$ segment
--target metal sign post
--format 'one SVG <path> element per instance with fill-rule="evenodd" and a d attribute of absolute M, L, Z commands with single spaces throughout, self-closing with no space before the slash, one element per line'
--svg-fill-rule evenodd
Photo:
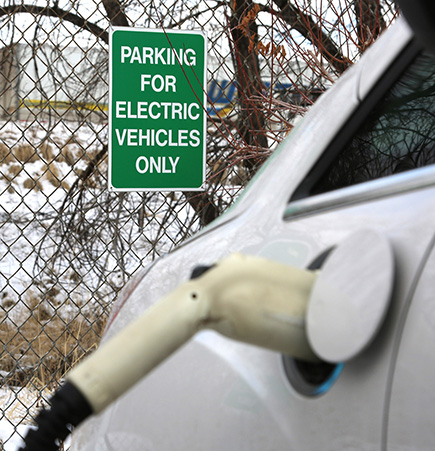
<path fill-rule="evenodd" d="M 204 180 L 205 168 L 206 94 L 206 38 L 202 32 L 191 31 L 137 29 L 124 27 L 114 27 L 110 34 L 109 164 L 109 188 L 120 191 L 183 190 L 200 190 Z"/>

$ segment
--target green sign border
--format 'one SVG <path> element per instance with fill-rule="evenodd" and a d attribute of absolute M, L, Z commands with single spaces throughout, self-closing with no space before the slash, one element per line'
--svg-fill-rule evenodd
<path fill-rule="evenodd" d="M 122 192 L 133 191 L 202 191 L 205 178 L 206 154 L 206 128 L 207 114 L 205 109 L 207 104 L 206 85 L 207 63 L 207 34 L 201 30 L 187 30 L 135 28 L 127 27 L 112 27 L 109 32 L 109 112 L 108 167 L 108 185 L 110 190 Z M 197 181 L 194 186 L 189 186 L 189 179 L 185 185 L 178 183 L 177 186 L 169 186 L 168 183 L 160 185 L 161 182 L 155 182 L 156 177 L 158 176 L 154 175 L 154 183 L 150 183 L 146 175 L 143 177 L 144 183 L 131 183 L 131 185 L 125 184 L 127 186 L 114 186 L 112 182 L 112 177 L 115 178 L 114 174 L 118 175 L 117 171 L 122 171 L 123 167 L 118 164 L 114 168 L 113 142 L 114 112 L 115 106 L 113 102 L 120 99 L 114 99 L 113 86 L 113 64 L 114 52 L 112 42 L 113 36 L 117 31 L 121 31 L 131 33 L 155 33 L 160 35 L 160 40 L 162 40 L 162 34 L 172 48 L 171 35 L 175 41 L 178 37 L 197 35 L 201 37 L 204 43 L 203 50 L 204 52 L 199 59 L 204 61 L 203 73 L 203 80 L 198 80 L 202 85 L 202 99 L 196 91 L 195 96 L 199 98 L 198 104 L 202 103 L 202 130 L 200 130 L 202 141 L 198 150 L 195 154 L 195 158 L 198 158 L 197 154 L 201 154 L 201 161 L 195 161 L 196 172 L 194 177 Z M 125 83 L 129 83 L 128 79 L 129 75 L 127 71 Z M 116 149 L 118 161 L 120 149 Z M 127 130 L 129 119 L 125 120 Z M 125 146 L 126 152 L 128 152 L 129 147 Z M 141 148 L 139 145 L 136 150 Z M 198 173 L 201 168 L 201 174 Z M 133 170 L 129 167 L 129 171 Z"/>

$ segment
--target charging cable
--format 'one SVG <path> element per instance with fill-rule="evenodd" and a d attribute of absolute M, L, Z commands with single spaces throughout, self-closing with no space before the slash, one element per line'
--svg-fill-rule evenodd
<path fill-rule="evenodd" d="M 71 428 L 77 425 L 90 415 L 99 413 L 134 385 L 202 329 L 212 329 L 232 339 L 270 349 L 305 361 L 318 361 L 308 342 L 305 329 L 306 310 L 312 287 L 317 277 L 317 272 L 296 268 L 258 257 L 234 254 L 210 267 L 201 267 L 195 270 L 192 279 L 181 285 L 146 311 L 143 315 L 101 346 L 68 374 L 64 386 L 51 398 L 51 408 L 40 413 L 36 419 L 37 429 L 28 431 L 23 451 L 46 451 L 57 450 L 56 441 L 65 439 Z"/>

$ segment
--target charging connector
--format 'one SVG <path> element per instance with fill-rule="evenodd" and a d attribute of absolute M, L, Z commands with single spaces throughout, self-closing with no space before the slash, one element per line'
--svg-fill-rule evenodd
<path fill-rule="evenodd" d="M 308 301 L 316 276 L 315 272 L 292 267 L 258 257 L 235 254 L 202 271 L 196 271 L 194 278 L 183 284 L 150 308 L 143 315 L 102 346 L 67 375 L 67 383 L 73 386 L 85 400 L 89 408 L 87 412 L 97 414 L 134 385 L 199 331 L 206 328 L 214 330 L 232 339 L 274 350 L 307 361 L 318 361 L 317 357 L 311 349 L 305 331 L 305 319 Z M 25 450 L 36 449 L 30 447 L 30 436 L 26 441 Z M 77 418 L 83 420 L 81 413 Z"/>

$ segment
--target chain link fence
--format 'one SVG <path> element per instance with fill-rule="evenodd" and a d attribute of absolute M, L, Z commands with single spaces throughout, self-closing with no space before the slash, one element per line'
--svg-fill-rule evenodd
<path fill-rule="evenodd" d="M 196 232 L 226 210 L 260 166 L 315 99 L 342 74 L 397 16 L 395 4 L 386 0 L 294 0 L 267 0 L 256 3 L 251 0 L 212 1 L 198 0 L 54 0 L 0 0 L 0 366 L 0 447 L 5 450 L 16 449 L 36 410 L 44 404 L 67 370 L 98 344 L 109 310 L 118 292 L 131 275 Z M 205 30 L 208 36 L 207 111 L 207 178 L 202 192 L 114 192 L 107 189 L 108 93 L 108 34 L 111 26 Z"/>

